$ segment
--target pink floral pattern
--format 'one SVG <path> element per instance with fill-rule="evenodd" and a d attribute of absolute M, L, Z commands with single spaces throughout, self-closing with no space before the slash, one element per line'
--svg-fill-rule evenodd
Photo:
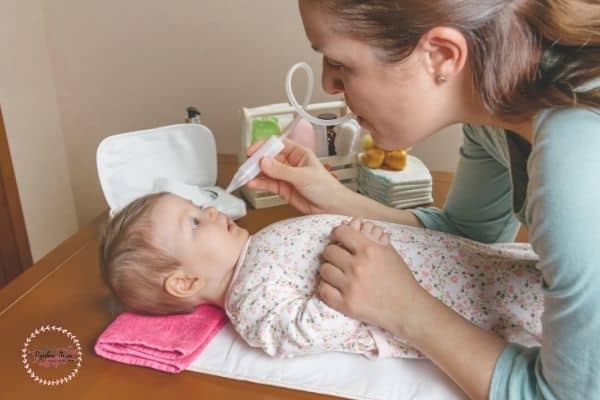
<path fill-rule="evenodd" d="M 328 351 L 360 353 L 370 357 L 396 357 L 423 358 L 422 354 L 401 339 L 384 330 L 350 318 L 326 305 L 315 293 L 319 279 L 320 255 L 329 242 L 331 230 L 349 217 L 323 214 L 301 217 L 278 222 L 263 229 L 251 237 L 245 252 L 241 257 L 227 294 L 226 311 L 235 329 L 250 346 L 261 348 L 271 356 L 288 357 Z M 528 345 L 537 344 L 541 337 L 541 316 L 543 309 L 542 276 L 535 266 L 539 259 L 528 244 L 511 243 L 487 245 L 444 233 L 390 223 L 374 221 L 391 233 L 391 243 L 408 265 L 419 284 L 431 294 L 478 326 L 495 332 L 508 340 Z"/>

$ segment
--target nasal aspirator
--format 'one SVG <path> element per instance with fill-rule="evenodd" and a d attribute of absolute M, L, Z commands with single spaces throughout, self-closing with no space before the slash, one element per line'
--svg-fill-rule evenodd
<path fill-rule="evenodd" d="M 259 164 L 262 157 L 274 157 L 284 149 L 283 139 L 287 137 L 296 127 L 301 119 L 303 118 L 316 125 L 327 126 L 338 125 L 354 117 L 351 113 L 339 118 L 332 120 L 322 120 L 311 115 L 305 110 L 311 99 L 314 81 L 313 71 L 309 65 L 303 61 L 294 65 L 288 72 L 286 78 L 286 90 L 289 102 L 295 109 L 298 112 L 292 122 L 286 127 L 281 135 L 276 136 L 272 136 L 249 158 L 242 164 L 225 191 L 230 193 L 246 184 L 257 176 L 262 171 Z M 300 68 L 306 71 L 307 77 L 307 88 L 305 97 L 301 106 L 294 96 L 292 89 L 292 78 L 295 71 Z"/>

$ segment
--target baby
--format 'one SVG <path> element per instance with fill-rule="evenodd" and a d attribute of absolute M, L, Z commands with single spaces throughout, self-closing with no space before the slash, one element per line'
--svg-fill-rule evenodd
<path fill-rule="evenodd" d="M 191 313 L 199 304 L 210 303 L 223 308 L 237 332 L 250 346 L 262 348 L 270 356 L 288 357 L 327 351 L 354 352 L 370 357 L 423 357 L 418 351 L 399 338 L 377 327 L 349 318 L 327 306 L 316 294 L 319 279 L 320 255 L 328 244 L 332 229 L 349 221 L 348 217 L 333 215 L 313 215 L 281 221 L 264 228 L 252 236 L 214 208 L 199 208 L 189 201 L 172 194 L 158 192 L 133 201 L 110 221 L 101 241 L 100 264 L 105 282 L 128 311 L 151 314 Z M 358 222 L 354 219 L 350 225 L 372 240 L 384 245 L 392 245 L 406 263 L 419 283 L 431 294 L 480 327 L 497 332 L 508 340 L 534 345 L 541 335 L 541 316 L 543 309 L 541 275 L 535 268 L 537 257 L 526 244 L 486 245 L 448 234 L 384 222 Z"/>

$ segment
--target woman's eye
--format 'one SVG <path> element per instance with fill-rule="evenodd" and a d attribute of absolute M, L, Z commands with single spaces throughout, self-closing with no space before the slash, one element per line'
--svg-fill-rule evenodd
<path fill-rule="evenodd" d="M 325 62 L 327 66 L 333 69 L 339 69 L 343 67 L 343 65 L 338 63 L 336 63 L 330 60 L 329 58 L 325 57 L 324 58 Z"/>

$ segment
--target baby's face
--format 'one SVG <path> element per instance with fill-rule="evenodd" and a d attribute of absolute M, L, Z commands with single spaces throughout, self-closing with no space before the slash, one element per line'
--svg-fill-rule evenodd
<path fill-rule="evenodd" d="M 175 195 L 169 194 L 160 198 L 152 211 L 151 218 L 153 225 L 154 238 L 158 244 L 179 260 L 186 271 L 193 274 L 198 274 L 210 280 L 219 280 L 235 266 L 242 248 L 249 236 L 248 232 L 235 224 L 229 217 L 212 207 L 202 209 L 196 206 L 190 201 Z"/>

